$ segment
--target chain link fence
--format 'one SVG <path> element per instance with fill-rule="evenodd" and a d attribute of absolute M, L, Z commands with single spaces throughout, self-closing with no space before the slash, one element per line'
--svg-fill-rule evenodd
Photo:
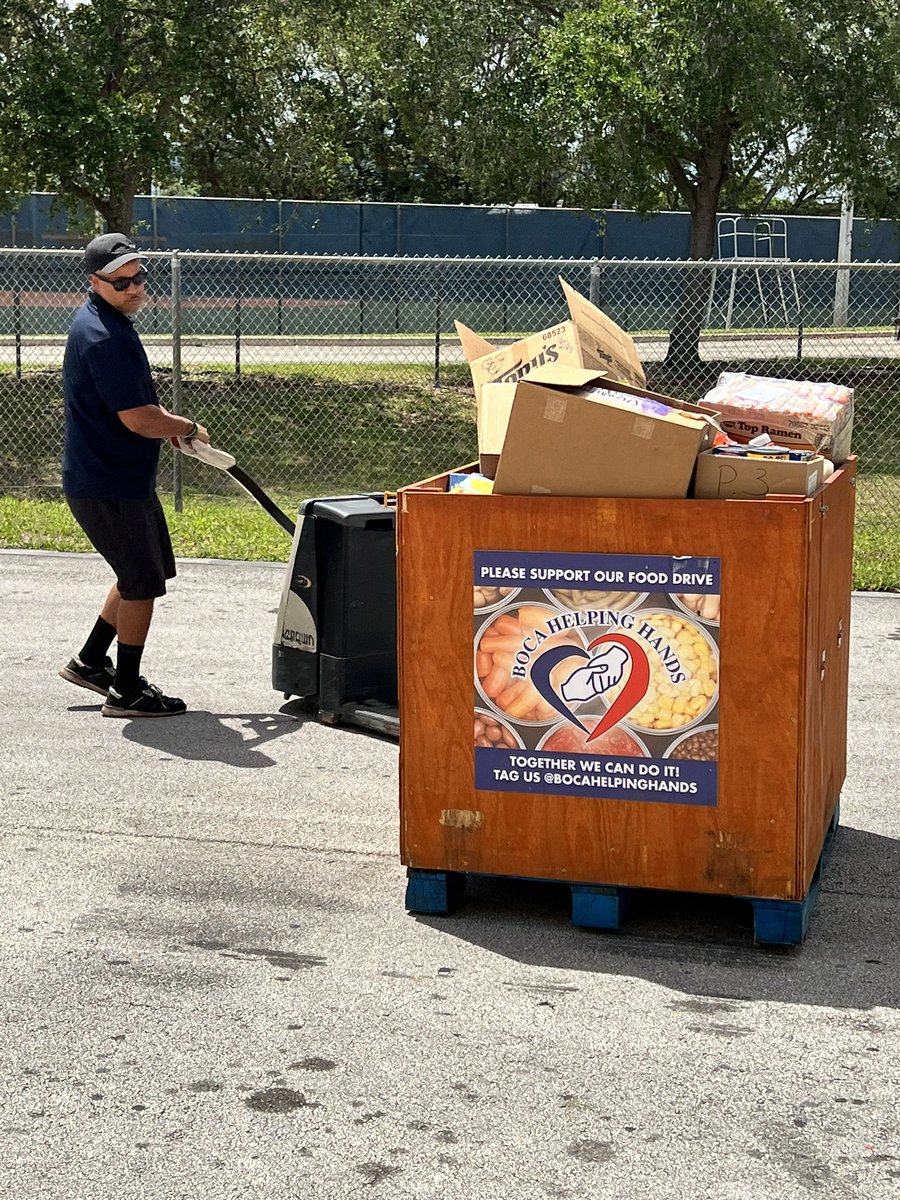
<path fill-rule="evenodd" d="M 287 505 L 306 497 L 395 488 L 475 458 L 474 408 L 469 375 L 452 322 L 458 319 L 492 342 L 508 341 L 567 319 L 559 278 L 564 277 L 633 335 L 652 389 L 686 399 L 700 399 L 724 370 L 838 382 L 855 388 L 855 450 L 860 458 L 859 516 L 867 526 L 897 529 L 900 494 L 900 263 L 834 264 L 748 258 L 713 262 L 390 258 L 148 252 L 151 279 L 138 326 L 154 370 L 162 403 L 207 425 L 214 441 Z M 78 251 L 0 250 L 0 494 L 58 492 L 63 420 L 61 369 L 67 328 L 86 288 Z M 191 494 L 234 491 L 226 476 L 165 450 L 158 483 L 189 506 Z M 685 297 L 692 297 L 697 354 L 671 362 L 668 331 L 685 318 Z"/>

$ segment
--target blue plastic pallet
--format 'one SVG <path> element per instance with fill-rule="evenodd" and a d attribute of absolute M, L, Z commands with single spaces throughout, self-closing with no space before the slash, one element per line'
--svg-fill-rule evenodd
<path fill-rule="evenodd" d="M 810 914 L 818 894 L 822 872 L 832 847 L 839 823 L 840 807 L 837 803 L 825 835 L 824 843 L 806 896 L 801 901 L 782 901 L 747 897 L 753 906 L 754 916 L 754 939 L 757 943 L 772 945 L 801 945 L 806 936 Z"/>
<path fill-rule="evenodd" d="M 836 806 L 827 830 L 821 854 L 807 894 L 801 901 L 785 901 L 747 896 L 737 897 L 752 904 L 754 923 L 754 941 L 758 944 L 792 946 L 801 945 L 807 933 L 810 913 L 817 896 L 822 872 L 833 842 L 839 821 L 839 806 Z M 637 889 L 613 885 L 579 883 L 570 883 L 572 907 L 572 924 L 578 927 L 614 931 L 621 928 L 630 897 Z M 406 909 L 414 914 L 449 915 L 461 901 L 465 893 L 466 873 L 409 868 L 406 895 Z"/>

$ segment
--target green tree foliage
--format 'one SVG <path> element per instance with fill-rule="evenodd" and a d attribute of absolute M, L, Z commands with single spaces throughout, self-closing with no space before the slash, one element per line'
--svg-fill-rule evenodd
<path fill-rule="evenodd" d="M 807 187 L 821 192 L 849 184 L 859 194 L 873 195 L 878 176 L 874 147 L 884 140 L 882 122 L 897 107 L 897 11 L 892 0 L 718 0 L 713 4 L 698 0 L 603 0 L 567 14 L 544 38 L 540 62 L 546 100 L 560 112 L 578 112 L 580 145 L 605 145 L 604 162 L 623 200 L 641 209 L 652 205 L 664 181 L 673 187 L 691 215 L 691 258 L 711 259 L 715 248 L 716 217 L 723 197 L 737 209 L 762 206 L 785 187 Z M 669 357 L 677 363 L 695 360 L 706 281 L 700 270 L 691 273 L 681 320 L 671 334 Z"/>
<path fill-rule="evenodd" d="M 316 50 L 319 65 L 335 97 L 342 99 L 342 135 L 347 153 L 348 183 L 356 197 L 380 200 L 479 203 L 530 201 L 550 205 L 559 202 L 572 164 L 566 125 L 550 122 L 530 64 L 543 29 L 573 6 L 573 0 L 544 5 L 525 0 L 449 0 L 439 7 L 420 0 L 381 0 L 376 4 L 348 0 L 331 19 L 319 23 Z"/>
<path fill-rule="evenodd" d="M 176 153 L 182 176 L 204 194 L 267 196 L 313 199 L 346 199 L 354 190 L 352 158 L 347 147 L 353 107 L 332 74 L 323 67 L 319 51 L 323 29 L 331 17 L 329 2 L 306 4 L 301 0 L 268 0 L 251 19 L 244 15 L 240 36 L 243 60 L 198 89 L 183 110 Z"/>
<path fill-rule="evenodd" d="M 138 18 L 122 0 L 99 0 L 89 4 L 45 3 L 20 21 L 6 57 L 17 78 L 0 115 L 0 140 L 4 144 L 6 171 L 24 185 L 58 192 L 64 198 L 89 202 L 114 228 L 130 229 L 134 192 L 145 186 L 152 172 L 169 167 L 168 142 L 182 98 L 185 71 L 193 66 L 191 45 L 183 24 L 188 6 L 175 0 L 165 5 L 150 4 L 145 19 Z M 32 7 L 26 3 L 18 6 L 22 13 Z"/>
<path fill-rule="evenodd" d="M 155 183 L 206 193 L 400 201 L 621 205 L 645 210 L 683 205 L 692 215 L 692 255 L 706 259 L 713 251 L 716 209 L 760 211 L 789 197 L 799 205 L 852 185 L 859 210 L 875 216 L 898 204 L 898 20 L 894 0 L 541 0 L 447 0 L 441 7 L 414 0 L 152 0 L 7 0 L 0 8 L 0 183 L 8 192 L 44 188 L 89 204 L 115 226 L 130 223 L 133 194 Z"/>
<path fill-rule="evenodd" d="M 272 56 L 265 34 L 270 19 L 277 22 L 283 7 L 280 1 L 218 0 L 89 0 L 74 5 L 67 0 L 7 0 L 9 10 L 0 27 L 0 74 L 6 72 L 0 114 L 0 171 L 7 190 L 46 189 L 93 206 L 112 228 L 130 229 L 135 193 L 147 190 L 152 179 L 164 183 L 184 174 L 178 157 L 183 152 L 213 160 L 227 129 L 268 104 L 267 118 L 277 120 L 271 101 Z M 248 118 L 248 131 L 257 132 Z"/>

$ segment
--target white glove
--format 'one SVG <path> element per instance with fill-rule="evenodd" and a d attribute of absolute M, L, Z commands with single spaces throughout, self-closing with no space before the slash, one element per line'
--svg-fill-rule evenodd
<path fill-rule="evenodd" d="M 196 457 L 207 464 L 224 471 L 228 470 L 236 465 L 236 459 L 227 452 L 214 448 L 209 444 L 196 439 L 189 440 L 185 438 L 179 437 L 175 439 L 178 449 L 185 455 Z"/>

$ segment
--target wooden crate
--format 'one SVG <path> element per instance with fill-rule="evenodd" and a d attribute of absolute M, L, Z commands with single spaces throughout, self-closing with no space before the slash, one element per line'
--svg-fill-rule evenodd
<path fill-rule="evenodd" d="M 605 499 L 450 495 L 446 474 L 402 490 L 398 498 L 398 555 L 401 853 L 406 866 L 422 871 L 479 873 L 793 901 L 807 898 L 845 775 L 851 572 L 856 463 L 851 458 L 814 497 L 746 501 Z M 718 798 L 714 806 L 475 789 L 473 741 L 473 557 L 477 550 L 715 557 L 721 560 Z"/>

